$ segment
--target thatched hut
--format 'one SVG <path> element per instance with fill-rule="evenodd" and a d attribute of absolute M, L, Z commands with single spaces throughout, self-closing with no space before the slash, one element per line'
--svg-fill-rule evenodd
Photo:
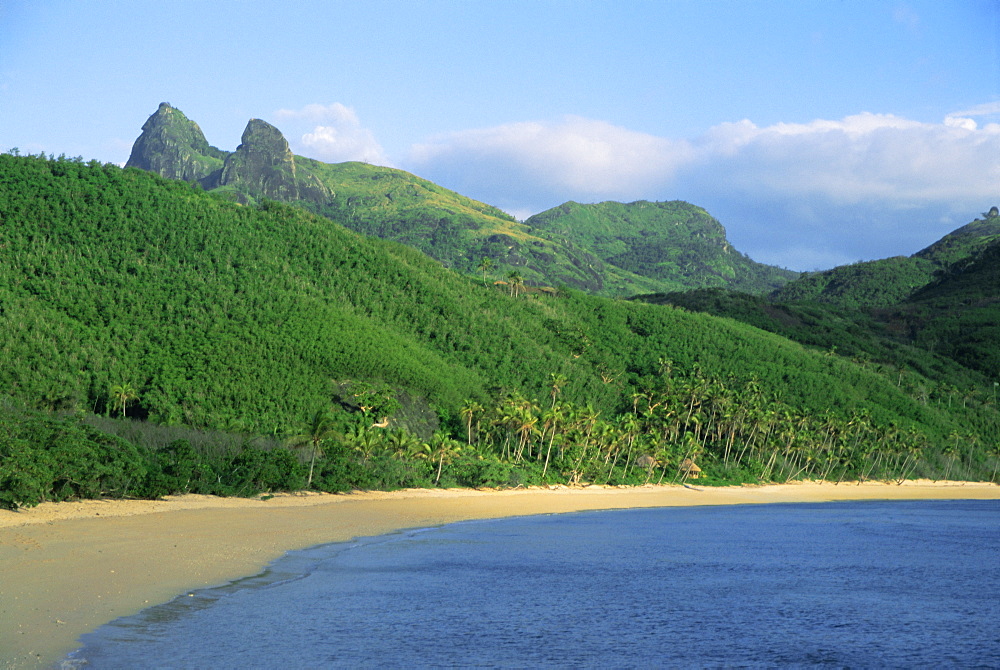
<path fill-rule="evenodd" d="M 689 458 L 685 458 L 680 464 L 679 469 L 684 478 L 697 479 L 702 471 L 700 467 Z"/>

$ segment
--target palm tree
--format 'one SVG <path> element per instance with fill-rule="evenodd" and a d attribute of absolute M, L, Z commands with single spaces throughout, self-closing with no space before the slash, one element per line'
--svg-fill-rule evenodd
<path fill-rule="evenodd" d="M 907 439 L 903 446 L 905 457 L 902 464 L 897 484 L 900 485 L 905 481 L 912 469 L 916 467 L 916 464 L 922 453 L 924 441 L 921 434 L 912 429 L 907 432 Z M 909 472 L 906 468 L 910 466 Z"/>
<path fill-rule="evenodd" d="M 286 446 L 295 449 L 307 446 L 311 448 L 310 462 L 307 487 L 311 487 L 315 461 L 318 455 L 322 455 L 323 451 L 322 446 L 322 441 L 338 436 L 333 417 L 327 411 L 319 410 L 313 416 L 303 432 L 286 439 Z"/>
<path fill-rule="evenodd" d="M 125 413 L 126 404 L 131 400 L 137 399 L 138 395 L 134 387 L 127 381 L 122 383 L 111 386 L 111 394 L 116 402 L 116 407 L 120 407 L 121 414 L 124 419 Z"/>
<path fill-rule="evenodd" d="M 404 456 L 420 446 L 420 442 L 418 438 L 405 429 L 401 428 L 386 434 L 384 442 L 390 451 L 397 456 Z"/>
<path fill-rule="evenodd" d="M 529 401 L 526 401 L 518 407 L 518 411 L 516 415 L 515 428 L 519 438 L 519 442 L 517 454 L 517 459 L 519 462 L 526 446 L 528 450 L 528 458 L 531 458 L 532 452 L 531 437 L 538 432 L 537 425 L 539 418 L 535 412 L 538 408 L 535 404 Z"/>
<path fill-rule="evenodd" d="M 467 400 L 459 412 L 462 419 L 466 425 L 467 431 L 467 444 L 471 446 L 473 437 L 472 430 L 473 423 L 477 414 L 481 414 L 485 411 L 482 405 L 472 400 Z M 478 421 L 476 421 L 477 427 L 477 439 L 478 437 Z"/>
<path fill-rule="evenodd" d="M 564 375 L 555 373 L 550 373 L 551 383 L 551 394 L 552 403 L 551 407 L 555 407 L 557 397 L 560 393 L 562 388 L 568 383 L 568 379 Z"/>
<path fill-rule="evenodd" d="M 949 435 L 949 439 L 954 438 L 954 443 L 946 445 L 942 450 L 943 455 L 947 456 L 949 459 L 944 478 L 947 482 L 949 479 L 952 468 L 961 455 L 960 445 L 963 435 L 954 429 Z"/>
<path fill-rule="evenodd" d="M 557 433 L 562 426 L 565 418 L 565 411 L 562 405 L 557 405 L 553 402 L 553 406 L 547 411 L 542 414 L 543 425 L 542 440 L 546 430 L 550 431 L 549 439 L 542 474 L 542 479 L 544 480 L 550 461 L 552 447 Z"/>
<path fill-rule="evenodd" d="M 460 442 L 451 438 L 441 431 L 436 431 L 430 442 L 419 444 L 412 454 L 417 458 L 424 458 L 430 460 L 437 460 L 437 470 L 434 482 L 435 486 L 439 484 L 445 460 L 449 460 L 460 453 L 462 449 Z"/>
<path fill-rule="evenodd" d="M 997 473 L 1000 468 L 1000 443 L 996 443 L 992 448 L 991 454 L 995 460 L 994 470 L 992 475 L 990 481 L 995 482 L 997 481 Z"/>
<path fill-rule="evenodd" d="M 487 257 L 483 257 L 478 266 L 478 267 L 483 273 L 483 280 L 485 286 L 486 284 L 487 274 L 494 268 L 495 264 L 491 258 Z"/>
<path fill-rule="evenodd" d="M 508 281 L 511 287 L 511 295 L 516 297 L 518 294 L 520 289 L 524 284 L 523 277 L 515 271 L 511 271 L 507 276 Z"/>
<path fill-rule="evenodd" d="M 384 449 L 385 445 L 381 438 L 381 434 L 378 434 L 369 428 L 362 425 L 357 425 L 344 436 L 345 444 L 359 454 L 366 463 L 373 458 L 377 450 Z M 389 441 L 391 447 L 395 448 L 391 433 Z"/>

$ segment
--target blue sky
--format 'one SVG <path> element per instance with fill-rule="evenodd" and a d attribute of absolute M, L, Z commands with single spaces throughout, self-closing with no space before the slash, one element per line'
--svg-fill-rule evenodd
<path fill-rule="evenodd" d="M 200 124 L 210 144 L 233 151 L 249 118 L 263 118 L 281 129 L 296 153 L 327 161 L 362 160 L 401 168 L 524 217 L 568 201 L 686 200 L 705 208 L 725 225 L 734 246 L 757 260 L 803 271 L 915 252 L 1000 202 L 1000 0 L 653 1 L 371 0 L 364 2 L 0 0 L 0 150 L 14 148 L 124 163 L 144 121 L 165 100 Z"/>

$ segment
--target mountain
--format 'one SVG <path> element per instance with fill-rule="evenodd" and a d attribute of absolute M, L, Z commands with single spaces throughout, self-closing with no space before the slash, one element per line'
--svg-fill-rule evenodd
<path fill-rule="evenodd" d="M 125 167 L 135 167 L 153 172 L 167 178 L 200 183 L 205 190 L 222 189 L 237 201 L 248 202 L 255 198 L 266 198 L 283 201 L 302 200 L 314 203 L 323 203 L 333 198 L 333 193 L 306 168 L 301 168 L 282 134 L 273 126 L 259 119 L 251 119 L 244 130 L 239 147 L 233 152 L 226 152 L 209 145 L 197 123 L 189 119 L 179 110 L 164 101 L 142 126 L 142 133 L 134 144 Z"/>
<path fill-rule="evenodd" d="M 703 209 L 682 201 L 662 202 L 639 201 L 627 204 L 612 202 L 589 204 L 569 202 L 531 217 L 525 223 L 535 229 L 557 234 L 584 248 L 590 249 L 604 262 L 623 271 L 656 280 L 673 290 L 703 287 L 723 287 L 749 293 L 770 292 L 797 277 L 799 273 L 757 263 L 735 250 L 728 241 L 724 227 Z"/>
<path fill-rule="evenodd" d="M 772 298 L 778 302 L 799 302 L 808 301 L 860 308 L 887 307 L 903 301 L 933 281 L 936 276 L 946 273 L 955 262 L 963 262 L 994 241 L 1000 239 L 1000 216 L 992 212 L 954 231 L 928 247 L 909 257 L 897 257 L 842 266 L 825 271 L 805 274 L 774 292 Z"/>
<path fill-rule="evenodd" d="M 540 215 L 523 224 L 497 208 L 478 202 L 401 170 L 353 162 L 330 164 L 294 155 L 278 129 L 256 118 L 249 122 L 236 151 L 229 154 L 209 145 L 197 125 L 169 103 L 161 103 L 135 142 L 127 166 L 149 170 L 168 178 L 198 182 L 203 188 L 247 204 L 264 198 L 297 204 L 364 234 L 394 240 L 417 248 L 452 269 L 465 274 L 482 274 L 483 259 L 488 259 L 484 279 L 504 280 L 513 273 L 530 286 L 566 286 L 604 295 L 627 295 L 686 287 L 727 285 L 754 292 L 770 291 L 796 274 L 755 263 L 730 248 L 721 225 L 700 209 L 674 203 L 619 205 L 625 216 L 606 203 L 593 208 L 585 226 L 593 226 L 594 217 L 612 215 L 600 225 L 607 229 L 621 228 L 619 245 L 609 255 L 610 242 L 562 222 L 556 225 L 551 215 Z M 584 206 L 568 203 L 562 207 L 577 212 Z M 648 217 L 644 210 L 653 206 L 659 214 Z"/>
<path fill-rule="evenodd" d="M 209 145 L 199 126 L 188 118 L 179 110 L 165 102 L 160 104 L 158 110 L 142 125 L 142 133 L 134 144 L 127 165 L 140 168 L 170 179 L 178 179 L 186 181 L 201 181 L 221 170 L 228 153 Z"/>
<path fill-rule="evenodd" d="M 733 318 L 805 344 L 860 359 L 936 375 L 956 386 L 969 369 L 983 373 L 988 381 L 1000 379 L 1000 221 L 993 209 L 991 213 L 962 227 L 914 255 L 853 264 L 818 273 L 810 273 L 767 296 L 754 296 L 715 289 L 640 296 L 644 302 L 673 305 L 696 311 Z"/>
<path fill-rule="evenodd" d="M 903 335 L 918 346 L 954 360 L 969 368 L 981 371 L 994 381 L 1000 380 L 1000 239 L 994 238 L 992 242 L 963 259 L 956 260 L 939 273 L 934 280 L 916 291 L 894 309 L 884 310 L 878 316 L 888 329 Z"/>

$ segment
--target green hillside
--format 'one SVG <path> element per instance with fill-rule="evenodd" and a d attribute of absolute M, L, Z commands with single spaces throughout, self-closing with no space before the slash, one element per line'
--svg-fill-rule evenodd
<path fill-rule="evenodd" d="M 627 204 L 612 202 L 585 204 L 569 202 L 531 217 L 526 222 L 531 228 L 558 234 L 584 248 L 590 249 L 603 261 L 620 270 L 657 280 L 669 290 L 704 287 L 722 287 L 749 293 L 767 293 L 795 278 L 798 273 L 754 262 L 729 245 L 724 227 L 703 209 L 681 201 L 665 202 L 641 201 Z"/>
<path fill-rule="evenodd" d="M 994 461 L 983 445 L 997 444 L 997 409 L 983 398 L 952 407 L 928 402 L 889 374 L 731 320 L 635 302 L 610 300 L 576 292 L 508 291 L 450 271 L 413 248 L 359 235 L 327 219 L 266 199 L 246 206 L 145 171 L 71 160 L 1 155 L 0 165 L 0 386 L 8 398 L 0 406 L 0 505 L 95 495 L 155 495 L 177 491 L 230 494 L 304 486 L 327 490 L 424 485 L 514 485 L 544 481 L 624 483 L 678 479 L 684 458 L 696 458 L 710 482 L 817 476 L 832 478 L 931 476 L 989 477 Z M 914 372 L 913 382 L 933 385 L 936 380 Z"/>
<path fill-rule="evenodd" d="M 952 388 L 968 385 L 971 370 L 986 376 L 974 383 L 987 387 L 1000 378 L 1000 266 L 1000 218 L 993 216 L 967 224 L 910 258 L 899 257 L 847 266 L 801 278 L 767 297 L 710 289 L 639 296 L 640 300 L 655 304 L 668 304 L 699 312 L 729 317 L 807 345 L 858 359 L 927 375 Z"/>
<path fill-rule="evenodd" d="M 933 281 L 915 292 L 897 308 L 880 313 L 879 317 L 889 329 L 902 334 L 922 348 L 950 358 L 969 368 L 981 371 L 994 381 L 1000 381 L 1000 239 L 994 239 L 988 246 L 961 260 L 956 260 Z"/>
<path fill-rule="evenodd" d="M 842 266 L 826 271 L 805 274 L 774 292 L 772 298 L 777 302 L 818 302 L 853 308 L 869 308 L 886 307 L 900 303 L 934 280 L 935 276 L 947 272 L 952 264 L 967 259 L 1000 238 L 1000 217 L 991 212 L 944 237 L 925 249 L 909 257 L 897 257 Z"/>
<path fill-rule="evenodd" d="M 597 294 L 622 295 L 667 290 L 681 286 L 730 285 L 747 291 L 768 292 L 796 274 L 753 263 L 729 247 L 722 227 L 699 208 L 697 216 L 668 217 L 669 236 L 654 232 L 664 225 L 663 217 L 619 216 L 605 221 L 606 226 L 622 227 L 622 240 L 636 248 L 626 254 L 621 248 L 614 253 L 624 258 L 606 258 L 594 248 L 595 237 L 547 224 L 547 217 L 538 218 L 538 226 L 521 223 L 494 207 L 473 200 L 401 170 L 358 163 L 329 164 L 294 155 L 279 130 L 259 119 L 251 119 L 235 152 L 225 153 L 209 145 L 197 124 L 165 102 L 145 123 L 127 164 L 168 177 L 198 182 L 206 189 L 247 204 L 266 198 L 297 204 L 366 235 L 389 239 L 417 248 L 458 273 L 479 275 L 486 259 L 486 281 L 508 281 L 512 275 L 533 286 L 566 286 Z M 630 205 L 619 205 L 626 210 L 638 210 Z"/>

